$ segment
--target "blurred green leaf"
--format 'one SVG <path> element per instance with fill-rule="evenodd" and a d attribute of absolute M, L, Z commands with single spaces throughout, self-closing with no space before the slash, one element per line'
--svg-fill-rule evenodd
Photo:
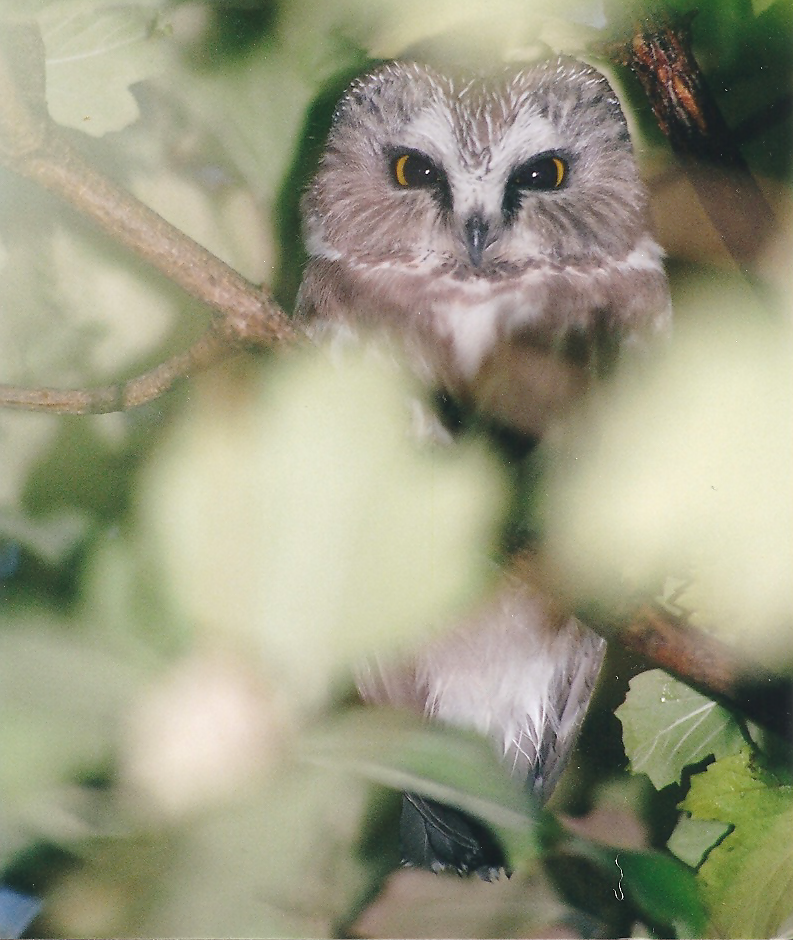
<path fill-rule="evenodd" d="M 142 507 L 151 548 L 161 560 L 183 609 L 212 632 L 247 637 L 259 651 L 263 667 L 300 701 L 317 703 L 341 669 L 373 651 L 402 648 L 413 639 L 428 637 L 475 598 L 491 576 L 486 554 L 494 543 L 501 509 L 503 479 L 495 462 L 478 449 L 420 450 L 410 439 L 410 391 L 403 376 L 352 356 L 335 365 L 321 352 L 293 356 L 278 365 L 241 400 L 239 390 L 227 400 L 219 387 L 209 396 L 195 398 L 165 446 L 157 452 L 142 490 Z"/>
<path fill-rule="evenodd" d="M 175 852 L 150 888 L 156 900 L 147 922 L 129 925 L 136 935 L 198 937 L 336 937 L 336 927 L 367 891 L 373 873 L 353 849 L 370 799 L 369 787 L 352 775 L 324 769 L 286 767 L 254 797 L 225 808 L 219 807 L 204 818 L 196 820 L 179 838 Z"/>
<path fill-rule="evenodd" d="M 793 615 L 793 492 L 789 482 L 793 461 L 793 374 L 790 369 L 791 333 L 737 283 L 722 293 L 700 289 L 687 298 L 691 314 L 678 329 L 673 346 L 663 355 L 613 384 L 601 400 L 602 411 L 587 411 L 586 420 L 557 438 L 556 457 L 548 473 L 548 499 L 545 510 L 551 552 L 581 596 L 615 605 L 632 589 L 655 595 L 669 574 L 692 576 L 693 585 L 688 594 L 700 620 L 719 629 L 720 636 L 775 667 L 789 654 L 789 632 L 783 627 Z"/>
<path fill-rule="evenodd" d="M 303 750 L 304 759 L 312 763 L 351 770 L 373 781 L 400 790 L 407 790 L 465 811 L 490 824 L 497 832 L 513 865 L 518 866 L 536 857 L 537 849 L 534 819 L 536 809 L 525 788 L 509 776 L 497 759 L 491 742 L 477 735 L 459 729 L 429 724 L 419 717 L 395 711 L 366 708 L 349 712 L 310 736 Z"/>
<path fill-rule="evenodd" d="M 735 752 L 745 744 L 746 739 L 741 727 L 726 709 L 660 670 L 649 670 L 633 678 L 625 701 L 615 712 L 623 727 L 623 742 L 633 773 L 646 773 L 657 789 L 679 781 L 684 768 L 711 755 L 718 757 Z"/>
<path fill-rule="evenodd" d="M 46 52 L 46 75 L 48 108 L 55 121 L 99 138 L 110 131 L 119 131 L 138 118 L 139 108 L 129 86 L 159 72 L 164 67 L 164 51 L 158 17 L 147 5 L 130 3 L 109 5 L 95 0 L 62 0 L 39 11 L 38 19 Z"/>
<path fill-rule="evenodd" d="M 703 937 L 707 923 L 707 916 L 693 871 L 675 858 L 659 852 L 633 850 L 609 847 L 576 837 L 568 843 L 573 851 L 597 865 L 613 885 L 614 896 L 619 902 L 627 897 L 634 903 L 645 918 L 660 926 L 672 926 L 679 937 Z"/>
<path fill-rule="evenodd" d="M 224 157 L 242 177 L 248 190 L 267 204 L 272 203 L 289 165 L 300 133 L 306 110 L 321 87 L 349 59 L 332 57 L 326 64 L 290 46 L 261 45 L 243 60 L 225 63 L 222 69 L 193 69 L 183 62 L 180 73 L 179 94 L 182 103 L 188 107 L 194 124 L 205 127 L 222 144 Z M 325 39 L 324 35 L 303 29 L 303 41 Z M 347 55 L 351 61 L 357 52 L 350 49 Z"/>
<path fill-rule="evenodd" d="M 11 854 L 40 839 L 74 844 L 87 830 L 74 806 L 75 780 L 107 771 L 118 749 L 123 718 L 141 677 L 135 664 L 114 655 L 94 633 L 81 630 L 81 624 L 43 613 L 16 618 L 7 618 L 0 636 L 0 789 L 3 795 L 0 867 L 8 862 Z"/>
<path fill-rule="evenodd" d="M 660 853 L 644 853 L 630 851 L 619 853 L 619 864 L 624 874 L 625 890 L 647 918 L 659 923 L 670 923 L 679 937 L 701 937 L 705 933 L 707 918 L 694 875 L 690 869 L 675 859 Z"/>
<path fill-rule="evenodd" d="M 732 825 L 733 829 L 708 855 L 698 872 L 717 935 L 732 938 L 777 936 L 781 926 L 793 913 L 793 842 L 790 837 L 793 827 L 793 787 L 783 784 L 771 773 L 760 766 L 748 747 L 739 753 L 722 758 L 692 779 L 690 792 L 681 805 L 696 819 L 713 820 Z"/>
<path fill-rule="evenodd" d="M 88 635 L 55 629 L 47 618 L 41 616 L 6 625 L 0 633 L 0 693 L 3 711 L 0 733 L 3 741 L 2 788 L 5 798 L 18 800 L 68 780 L 81 771 L 87 771 L 108 759 L 115 747 L 119 717 L 135 683 L 135 670 L 95 646 Z"/>
<path fill-rule="evenodd" d="M 0 20 L 21 21 L 27 21 L 40 10 L 52 4 L 53 0 L 5 0 L 0 7 Z"/>

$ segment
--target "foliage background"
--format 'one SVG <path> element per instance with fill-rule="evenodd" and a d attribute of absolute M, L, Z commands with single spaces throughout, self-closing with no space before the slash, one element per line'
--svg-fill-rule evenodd
<path fill-rule="evenodd" d="M 576 759 L 547 815 L 534 814 L 480 741 L 351 705 L 350 665 L 365 651 L 403 647 L 455 617 L 492 585 L 502 527 L 525 506 L 573 584 L 601 605 L 618 603 L 627 591 L 654 594 L 781 673 L 790 675 L 791 570 L 790 165 L 791 8 L 786 1 L 699 0 L 692 31 L 699 60 L 777 215 L 749 280 L 726 252 L 671 157 L 631 76 L 610 67 L 631 115 L 660 241 L 668 248 L 678 327 L 672 348 L 652 370 L 603 393 L 595 435 L 571 425 L 546 449 L 541 483 L 515 500 L 509 470 L 478 440 L 449 453 L 418 452 L 409 441 L 409 379 L 371 360 L 333 364 L 322 355 L 233 361 L 134 413 L 75 418 L 7 411 L 0 414 L 0 747 L 0 856 L 5 884 L 43 898 L 35 936 L 534 936 L 640 935 L 792 936 L 791 780 L 786 750 L 741 719 L 615 649 Z M 49 108 L 83 153 L 172 222 L 290 306 L 300 275 L 297 203 L 341 87 L 372 58 L 406 56 L 467 62 L 514 61 L 555 50 L 587 55 L 632 19 L 627 5 L 576 0 L 554 6 L 509 0 L 394 4 L 305 0 L 244 4 L 7 0 L 0 24 L 35 15 L 46 44 Z M 208 315 L 33 185 L 0 170 L 0 375 L 7 384 L 76 386 L 107 383 L 155 364 L 200 334 Z M 382 881 L 394 864 L 395 789 L 407 785 L 454 802 L 490 821 L 510 851 L 517 873 L 492 886 L 402 870 Z"/>

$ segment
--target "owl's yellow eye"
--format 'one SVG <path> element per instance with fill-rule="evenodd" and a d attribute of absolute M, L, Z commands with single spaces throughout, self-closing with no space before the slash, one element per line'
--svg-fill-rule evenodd
<path fill-rule="evenodd" d="M 442 172 L 429 157 L 417 151 L 412 150 L 398 152 L 392 159 L 391 166 L 393 178 L 400 187 L 407 188 L 425 188 L 438 186 L 444 178 Z"/>
<path fill-rule="evenodd" d="M 503 208 L 504 217 L 508 220 L 513 219 L 519 210 L 527 193 L 532 192 L 552 192 L 564 188 L 568 182 L 569 162 L 560 154 L 547 154 L 532 159 L 515 167 L 509 177 L 504 191 Z"/>
<path fill-rule="evenodd" d="M 405 175 L 405 166 L 410 160 L 410 156 L 407 154 L 402 154 L 396 161 L 394 167 L 394 171 L 397 182 L 402 186 L 406 187 L 410 185 L 408 179 Z"/>
<path fill-rule="evenodd" d="M 515 188 L 520 189 L 539 191 L 550 191 L 558 189 L 566 182 L 568 170 L 567 162 L 560 156 L 551 154 L 526 162 L 515 169 L 510 177 L 509 184 Z"/>

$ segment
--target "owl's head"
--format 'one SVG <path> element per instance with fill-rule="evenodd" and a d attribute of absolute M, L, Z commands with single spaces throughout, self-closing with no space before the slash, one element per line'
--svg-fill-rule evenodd
<path fill-rule="evenodd" d="M 305 235 L 310 255 L 331 259 L 342 258 L 365 264 L 431 262 L 466 278 L 520 271 L 536 263 L 585 267 L 627 256 L 646 233 L 646 197 L 634 163 L 627 126 L 618 100 L 605 78 L 593 68 L 567 58 L 494 75 L 466 81 L 448 77 L 415 63 L 390 63 L 353 82 L 339 103 L 320 168 L 304 202 Z"/>

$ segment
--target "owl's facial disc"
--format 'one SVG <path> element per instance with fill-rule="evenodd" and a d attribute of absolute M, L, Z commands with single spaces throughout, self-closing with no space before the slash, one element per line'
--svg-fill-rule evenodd
<path fill-rule="evenodd" d="M 413 285 L 422 271 L 429 281 L 440 271 L 457 279 L 516 281 L 526 271 L 543 267 L 589 270 L 615 259 L 628 259 L 646 237 L 646 194 L 638 176 L 626 123 L 617 99 L 604 78 L 588 66 L 562 59 L 493 75 L 449 78 L 415 63 L 390 63 L 355 81 L 339 104 L 317 176 L 304 200 L 305 237 L 311 255 L 390 278 L 402 269 Z"/>

